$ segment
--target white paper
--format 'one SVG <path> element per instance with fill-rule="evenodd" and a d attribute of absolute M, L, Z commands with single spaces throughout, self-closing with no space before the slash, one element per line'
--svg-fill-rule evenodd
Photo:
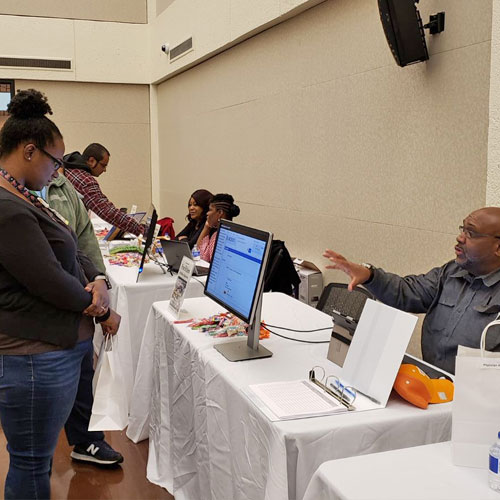
<path fill-rule="evenodd" d="M 347 411 L 347 408 L 335 399 L 307 380 L 276 382 L 252 385 L 248 386 L 272 412 L 279 419 L 293 419 L 332 414 Z"/>
<path fill-rule="evenodd" d="M 170 298 L 169 309 L 178 319 L 184 299 L 187 287 L 193 273 L 195 266 L 195 262 L 187 257 L 183 257 L 179 269 L 176 282 Z"/>
<path fill-rule="evenodd" d="M 346 357 L 341 373 L 341 380 L 346 385 L 352 386 L 385 407 L 402 360 L 417 321 L 416 316 L 368 299 L 365 305 Z"/>

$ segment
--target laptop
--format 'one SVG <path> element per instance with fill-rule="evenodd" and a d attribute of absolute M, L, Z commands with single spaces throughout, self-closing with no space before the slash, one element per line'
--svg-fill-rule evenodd
<path fill-rule="evenodd" d="M 119 228 L 113 225 L 103 239 L 107 241 L 111 241 L 117 239 L 124 239 L 125 230 L 124 232 Z M 137 223 L 140 223 L 146 214 L 146 212 L 137 212 L 128 216 L 132 217 Z M 119 209 L 124 213 L 126 214 L 126 209 Z"/>
<path fill-rule="evenodd" d="M 163 251 L 168 264 L 174 272 L 178 272 L 182 259 L 185 256 L 193 260 L 192 253 L 188 243 L 186 241 L 168 240 L 160 240 Z M 207 275 L 210 268 L 199 265 L 195 265 L 194 274 L 198 276 Z"/>

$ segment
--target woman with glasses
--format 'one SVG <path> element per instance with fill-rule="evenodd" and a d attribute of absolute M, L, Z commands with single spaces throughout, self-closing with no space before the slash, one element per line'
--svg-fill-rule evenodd
<path fill-rule="evenodd" d="M 233 195 L 222 193 L 214 196 L 210 202 L 205 224 L 199 236 L 197 244 L 200 251 L 200 259 L 211 262 L 214 252 L 219 223 L 221 219 L 231 220 L 240 214 L 240 208 L 234 202 Z"/>
<path fill-rule="evenodd" d="M 76 396 L 82 358 L 91 350 L 94 320 L 103 321 L 105 331 L 116 333 L 119 321 L 109 308 L 105 281 L 92 281 L 100 273 L 84 255 L 78 253 L 75 235 L 60 216 L 28 190 L 39 191 L 56 176 L 64 151 L 63 138 L 57 126 L 44 115 L 53 114 L 45 96 L 36 90 L 19 91 L 8 106 L 9 117 L 0 132 L 0 268 L 0 420 L 8 445 L 10 464 L 5 484 L 5 498 L 50 498 L 50 474 L 52 458 L 60 432 L 70 413 Z"/>
<path fill-rule="evenodd" d="M 186 217 L 189 222 L 181 232 L 177 236 L 178 240 L 188 242 L 191 249 L 197 242 L 200 234 L 206 221 L 207 214 L 210 202 L 213 196 L 208 190 L 202 189 L 197 189 L 190 197 L 188 203 L 188 214 Z"/>

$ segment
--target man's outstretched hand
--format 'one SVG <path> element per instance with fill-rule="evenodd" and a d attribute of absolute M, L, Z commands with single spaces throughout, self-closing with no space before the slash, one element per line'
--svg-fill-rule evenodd
<path fill-rule="evenodd" d="M 361 265 L 349 261 L 343 256 L 330 249 L 328 249 L 322 254 L 332 263 L 326 266 L 327 269 L 334 269 L 342 271 L 351 278 L 348 288 L 351 291 L 358 285 L 362 284 L 369 280 L 371 276 L 371 270 Z"/>

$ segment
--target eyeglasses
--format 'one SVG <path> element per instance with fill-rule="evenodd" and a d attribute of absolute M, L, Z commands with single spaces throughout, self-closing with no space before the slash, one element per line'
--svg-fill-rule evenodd
<path fill-rule="evenodd" d="M 99 160 L 101 161 L 97 161 L 96 167 L 97 165 L 101 165 L 102 168 L 106 169 L 108 165 L 107 163 L 105 164 L 104 165 L 103 160 Z"/>
<path fill-rule="evenodd" d="M 477 239 L 483 237 L 491 237 L 495 238 L 500 239 L 500 236 L 482 233 L 480 233 L 471 229 L 467 228 L 466 228 L 462 225 L 458 226 L 459 231 L 459 235 L 463 233 L 466 238 L 469 239 Z"/>
<path fill-rule="evenodd" d="M 48 152 L 42 148 L 38 147 L 39 150 L 51 159 L 54 163 L 54 170 L 58 170 L 58 169 L 63 167 L 64 165 L 63 160 L 55 157 Z"/>

